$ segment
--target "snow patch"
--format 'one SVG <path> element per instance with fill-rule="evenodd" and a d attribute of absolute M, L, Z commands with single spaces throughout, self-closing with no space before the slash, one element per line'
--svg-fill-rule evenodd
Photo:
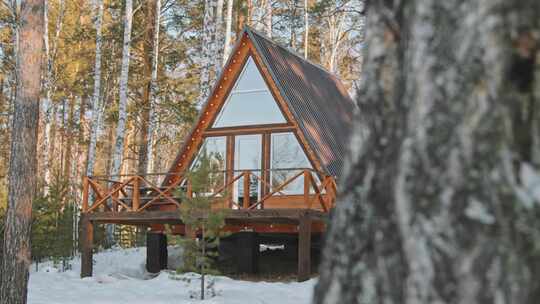
<path fill-rule="evenodd" d="M 80 267 L 80 258 L 71 261 L 72 270 L 60 272 L 58 267 L 52 262 L 41 263 L 38 271 L 32 270 L 30 277 L 28 304 L 70 304 L 74 303 L 85 304 L 185 304 L 189 303 L 224 304 L 252 304 L 259 303 L 304 304 L 311 303 L 313 286 L 317 283 L 315 279 L 300 283 L 294 282 L 287 283 L 251 282 L 236 280 L 221 276 L 209 277 L 214 283 L 215 296 L 202 301 L 189 297 L 200 289 L 200 277 L 196 274 L 187 274 L 177 275 L 170 271 L 162 271 L 158 276 L 149 274 L 145 271 L 146 248 L 108 250 L 94 255 L 94 277 L 81 279 L 79 275 Z M 169 246 L 169 262 L 178 263 L 181 258 L 181 250 Z"/>

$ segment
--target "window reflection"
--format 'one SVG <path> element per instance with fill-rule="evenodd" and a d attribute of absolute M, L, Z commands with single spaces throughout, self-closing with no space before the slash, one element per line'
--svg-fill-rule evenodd
<path fill-rule="evenodd" d="M 278 133 L 272 134 L 271 141 L 271 185 L 274 190 L 298 173 L 299 173 L 301 168 L 311 168 L 311 165 L 296 137 L 293 133 Z M 284 188 L 282 192 L 286 194 L 302 194 L 304 190 L 303 185 L 304 177 L 300 176 Z"/>
<path fill-rule="evenodd" d="M 246 125 L 263 124 L 285 123 L 286 121 L 278 105 L 269 90 L 252 58 L 250 56 L 234 88 L 231 92 L 216 120 L 213 127 L 226 127 Z"/>
<path fill-rule="evenodd" d="M 203 144 L 200 149 L 197 156 L 190 169 L 194 170 L 198 169 L 205 159 L 210 167 L 209 170 L 211 175 L 209 179 L 210 183 L 211 183 L 208 188 L 212 192 L 223 186 L 225 182 L 226 156 L 226 137 L 210 137 L 205 139 Z"/>

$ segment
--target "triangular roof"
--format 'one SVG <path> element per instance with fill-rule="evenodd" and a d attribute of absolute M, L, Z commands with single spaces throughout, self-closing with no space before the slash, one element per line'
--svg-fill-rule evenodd
<path fill-rule="evenodd" d="M 307 146 L 308 155 L 314 163 L 316 169 L 321 170 L 326 174 L 340 177 L 347 146 L 347 140 L 352 124 L 352 117 L 356 107 L 342 84 L 338 78 L 321 67 L 304 59 L 252 29 L 246 26 L 229 59 L 215 85 L 209 98 L 203 106 L 197 122 L 172 166 L 169 172 L 178 172 L 184 170 L 183 162 L 192 160 L 201 143 L 197 141 L 197 134 L 208 128 L 219 112 L 219 108 L 228 94 L 238 75 L 230 75 L 239 69 L 251 54 L 266 76 L 271 88 L 279 101 L 285 113 L 301 131 L 299 133 L 300 141 Z"/>

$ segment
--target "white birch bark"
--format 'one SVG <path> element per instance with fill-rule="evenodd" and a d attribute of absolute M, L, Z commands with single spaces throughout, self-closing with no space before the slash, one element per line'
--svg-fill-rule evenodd
<path fill-rule="evenodd" d="M 90 140 L 88 148 L 86 170 L 85 175 L 89 176 L 93 175 L 96 155 L 97 138 L 100 127 L 102 107 L 101 93 L 101 61 L 102 53 L 101 55 L 102 43 L 102 23 L 104 7 L 103 0 L 97 0 L 96 5 L 97 9 L 97 13 L 95 17 L 94 24 L 96 31 L 96 44 L 94 68 L 94 84 L 92 100 L 92 110 Z"/>
<path fill-rule="evenodd" d="M 127 114 L 128 90 L 128 81 L 130 57 L 131 32 L 132 26 L 132 0 L 126 0 L 125 5 L 124 28 L 123 48 L 121 70 L 119 81 L 119 94 L 118 117 L 116 132 L 115 143 L 113 149 L 111 172 L 110 171 L 111 176 L 118 175 L 120 172 L 125 138 Z"/>
<path fill-rule="evenodd" d="M 214 11 L 215 13 L 216 4 L 215 0 L 206 0 L 205 3 L 203 23 L 203 30 L 201 42 L 200 67 L 200 94 L 198 102 L 199 108 L 206 100 L 210 92 L 211 73 L 212 65 L 212 56 L 214 48 L 215 26 Z"/>
<path fill-rule="evenodd" d="M 213 63 L 215 66 L 216 72 L 216 76 L 220 74 L 222 65 L 219 59 L 223 57 L 224 47 L 223 49 L 224 41 L 223 14 L 224 0 L 217 0 L 216 9 L 215 19 L 215 23 L 213 47 Z"/>
<path fill-rule="evenodd" d="M 152 172 L 154 165 L 154 155 L 153 151 L 154 141 L 154 134 L 156 127 L 156 110 L 158 102 L 157 85 L 158 66 L 159 62 L 158 58 L 159 54 L 159 42 L 160 24 L 161 4 L 161 0 L 155 0 L 156 4 L 155 13 L 152 58 L 152 68 L 150 94 L 150 109 L 148 131 L 147 150 L 147 163 L 148 167 L 146 172 Z"/>
<path fill-rule="evenodd" d="M 227 61 L 230 54 L 231 49 L 232 29 L 232 20 L 233 4 L 234 0 L 227 0 L 226 22 L 225 33 L 225 38 L 223 55 L 222 66 L 226 64 Z"/>
<path fill-rule="evenodd" d="M 266 35 L 270 38 L 272 38 L 272 34 L 273 28 L 272 21 L 273 13 L 272 0 L 266 0 L 265 3 L 265 12 L 263 17 L 264 23 L 264 31 Z"/>
<path fill-rule="evenodd" d="M 43 120 L 42 125 L 44 131 L 42 135 L 42 147 L 40 150 L 40 166 L 44 171 L 44 182 L 45 184 L 44 191 L 46 195 L 50 178 L 50 167 L 48 163 L 48 151 L 50 132 L 51 90 L 52 67 L 52 63 L 49 44 L 49 33 L 48 29 L 49 17 L 48 19 L 49 11 L 49 1 L 45 0 L 43 9 L 44 21 L 43 41 L 44 47 L 46 68 L 45 69 L 43 85 L 45 93 L 45 98 L 43 99 L 42 106 Z"/>
<path fill-rule="evenodd" d="M 308 4 L 308 0 L 304 0 L 304 58 L 306 59 L 308 58 L 309 40 L 309 17 Z"/>

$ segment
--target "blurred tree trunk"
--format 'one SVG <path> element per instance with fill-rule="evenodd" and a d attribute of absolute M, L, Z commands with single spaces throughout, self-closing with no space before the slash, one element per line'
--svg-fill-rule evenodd
<path fill-rule="evenodd" d="M 44 4 L 43 0 L 30 0 L 14 3 L 18 6 L 13 8 L 17 16 L 15 32 L 16 58 L 16 71 L 17 86 L 13 117 L 11 141 L 11 152 L 8 183 L 9 187 L 8 198 L 8 206 L 4 236 L 3 256 L 1 273 L 3 273 L 0 284 L 0 303 L 6 303 L 13 304 L 26 303 L 29 272 L 31 261 L 30 243 L 32 203 L 36 193 L 37 181 L 37 149 L 41 71 L 43 56 L 43 32 L 44 28 L 43 9 Z"/>
<path fill-rule="evenodd" d="M 366 50 L 358 101 L 360 114 L 355 123 L 347 169 L 340 186 L 342 193 L 329 228 L 320 279 L 315 291 L 314 303 L 406 303 L 537 303 L 540 293 L 540 266 L 538 252 L 539 206 L 523 191 L 531 174 L 528 152 L 532 128 L 527 130 L 530 118 L 522 111 L 517 121 L 515 111 L 535 102 L 531 61 L 537 50 L 540 15 L 540 3 L 534 0 L 444 1 L 431 0 L 397 1 L 367 1 L 367 23 Z"/>
<path fill-rule="evenodd" d="M 198 103 L 199 107 L 205 102 L 210 93 L 212 77 L 212 68 L 215 58 L 212 57 L 212 52 L 214 49 L 214 39 L 216 30 L 215 25 L 215 20 L 216 0 L 205 0 L 204 8 L 203 27 L 203 31 L 201 40 L 202 46 L 201 44 L 200 75 L 200 93 Z"/>

